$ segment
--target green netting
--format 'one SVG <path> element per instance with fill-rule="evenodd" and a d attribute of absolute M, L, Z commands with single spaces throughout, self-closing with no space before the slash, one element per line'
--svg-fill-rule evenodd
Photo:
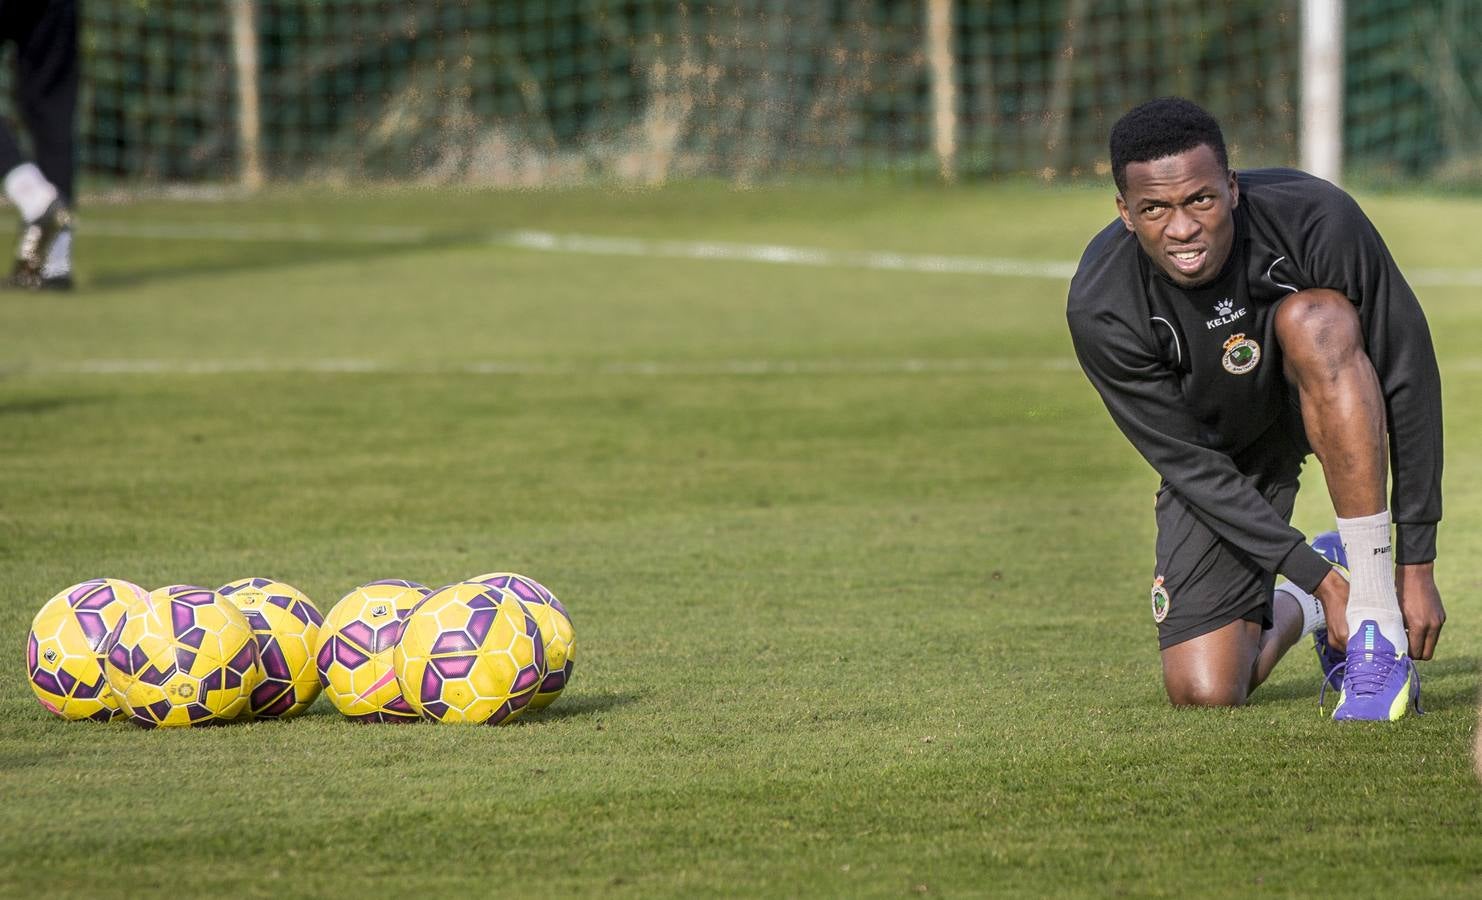
<path fill-rule="evenodd" d="M 237 121 L 235 71 L 232 65 L 226 4 L 218 0 L 161 3 L 142 0 L 82 4 L 83 73 L 79 116 L 80 164 L 84 177 L 154 181 L 187 181 L 235 177 Z"/>
<path fill-rule="evenodd" d="M 418 0 L 247 0 L 254 20 L 261 168 L 273 180 L 418 180 L 442 183 L 538 184 L 599 179 L 646 181 L 706 175 L 744 181 L 803 173 L 892 173 L 908 177 L 937 178 L 947 151 L 951 168 L 964 178 L 1027 174 L 1055 178 L 1105 174 L 1105 133 L 1122 110 L 1145 98 L 1175 92 L 1200 100 L 1221 118 L 1240 166 L 1299 162 L 1300 0 L 954 0 L 947 44 L 933 43 L 928 0 Z M 115 0 L 84 5 L 85 76 L 80 120 L 83 175 L 94 183 L 234 182 L 244 174 L 244 96 L 234 55 L 233 0 Z M 1349 171 L 1386 177 L 1482 182 L 1482 5 L 1464 0 L 1348 0 L 1345 143 Z M 952 92 L 950 128 L 935 114 L 936 72 L 945 71 Z"/>
<path fill-rule="evenodd" d="M 1395 0 L 1348 0 L 1345 142 L 1352 172 L 1387 179 L 1426 179 L 1446 184 L 1482 187 L 1482 4 L 1465 0 L 1431 0 L 1427 2 L 1399 2 Z"/>
<path fill-rule="evenodd" d="M 1050 176 L 1108 172 L 1106 136 L 1117 117 L 1133 105 L 1159 95 L 1180 94 L 1199 101 L 1221 120 L 1234 159 L 1246 166 L 1295 162 L 1297 151 L 1297 109 L 1300 36 L 1294 2 L 1205 2 L 1201 0 L 1069 0 L 1059 3 L 984 2 L 961 4 L 960 51 L 965 74 L 964 145 L 970 150 L 966 170 L 991 174 L 1025 172 Z"/>

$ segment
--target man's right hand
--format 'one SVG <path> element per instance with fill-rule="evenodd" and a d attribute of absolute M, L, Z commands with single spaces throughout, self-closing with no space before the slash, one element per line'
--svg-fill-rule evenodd
<path fill-rule="evenodd" d="M 1336 568 L 1327 574 L 1314 593 L 1322 605 L 1326 622 L 1328 642 L 1331 647 L 1339 651 L 1345 651 L 1348 639 L 1348 628 L 1346 618 L 1346 609 L 1349 597 L 1349 582 Z"/>

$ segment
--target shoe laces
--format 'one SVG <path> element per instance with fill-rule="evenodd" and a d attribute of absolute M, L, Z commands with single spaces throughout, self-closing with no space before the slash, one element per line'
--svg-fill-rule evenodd
<path fill-rule="evenodd" d="M 1344 664 L 1343 682 L 1356 696 L 1365 696 L 1380 693 L 1399 662 L 1400 657 L 1387 653 L 1375 653 L 1358 646 L 1348 651 Z"/>
<path fill-rule="evenodd" d="M 1355 696 L 1370 695 L 1380 692 L 1387 677 L 1399 663 L 1399 657 L 1384 658 L 1388 654 L 1375 654 L 1358 648 L 1348 654 L 1344 661 L 1335 666 L 1323 679 L 1319 697 L 1319 710 L 1325 712 L 1325 696 L 1330 687 L 1332 675 L 1338 676 L 1341 684 L 1349 683 L 1348 672 L 1350 663 L 1358 662 L 1352 682 Z M 1425 714 L 1420 704 L 1420 672 L 1412 663 L 1410 669 L 1413 681 L 1410 689 L 1415 715 Z"/>
<path fill-rule="evenodd" d="M 1326 713 L 1325 700 L 1326 694 L 1331 687 L 1333 676 L 1338 675 L 1341 684 L 1341 678 L 1346 666 L 1346 662 L 1340 663 L 1331 670 L 1324 674 L 1320 691 L 1319 700 L 1319 709 L 1320 713 Z"/>

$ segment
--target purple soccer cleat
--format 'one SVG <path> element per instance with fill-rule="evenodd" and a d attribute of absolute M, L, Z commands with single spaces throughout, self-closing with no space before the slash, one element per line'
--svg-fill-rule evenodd
<path fill-rule="evenodd" d="M 1320 627 L 1313 632 L 1314 646 L 1327 687 L 1338 692 L 1342 687 L 1342 667 L 1345 661 L 1345 652 L 1329 646 L 1327 627 Z M 1311 547 L 1338 569 L 1344 577 L 1348 579 L 1347 557 L 1340 535 L 1335 531 L 1329 531 L 1318 535 L 1311 543 Z"/>
<path fill-rule="evenodd" d="M 1395 721 L 1404 716 L 1413 705 L 1417 714 L 1421 712 L 1419 704 L 1420 683 L 1418 673 L 1407 655 L 1399 652 L 1380 632 L 1374 620 L 1364 620 L 1349 640 L 1345 662 L 1342 667 L 1342 681 L 1340 697 L 1333 714 L 1333 720 Z"/>

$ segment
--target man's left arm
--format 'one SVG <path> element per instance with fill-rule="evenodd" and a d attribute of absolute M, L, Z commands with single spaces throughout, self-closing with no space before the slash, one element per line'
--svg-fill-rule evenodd
<path fill-rule="evenodd" d="M 1382 387 L 1388 419 L 1392 488 L 1390 510 L 1396 529 L 1396 584 L 1414 659 L 1430 659 L 1446 614 L 1433 575 L 1437 524 L 1441 517 L 1441 481 L 1443 457 L 1440 377 L 1429 328 L 1420 304 L 1372 223 L 1352 199 L 1336 191 L 1311 234 L 1311 274 L 1316 284 L 1341 290 L 1356 304 L 1364 332 L 1366 349 Z"/>

